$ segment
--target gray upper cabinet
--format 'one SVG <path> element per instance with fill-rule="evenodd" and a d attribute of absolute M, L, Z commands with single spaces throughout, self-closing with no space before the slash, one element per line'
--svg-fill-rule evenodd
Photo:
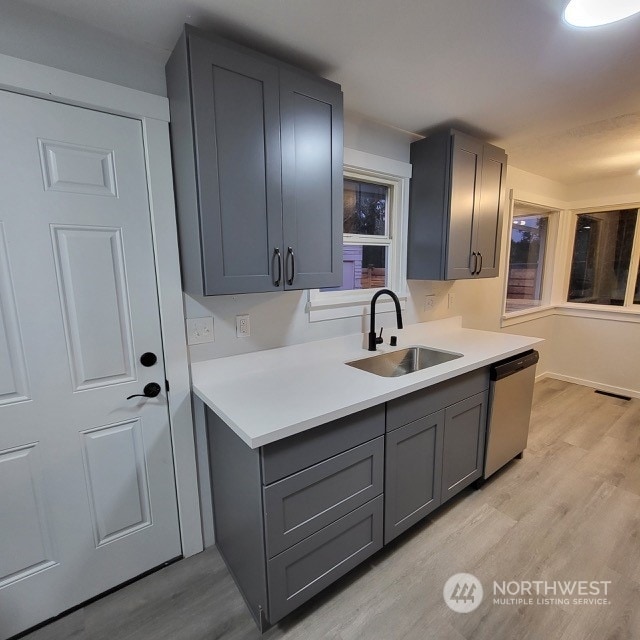
<path fill-rule="evenodd" d="M 343 119 L 341 87 L 242 46 L 187 27 L 167 63 L 166 72 L 171 111 L 171 137 L 184 291 L 197 295 L 245 293 L 334 286 L 341 282 L 342 184 Z"/>
<path fill-rule="evenodd" d="M 285 289 L 301 289 L 340 286 L 342 275 L 343 131 L 342 94 L 336 86 L 290 69 L 282 69 L 280 73 L 280 102 L 282 161 L 282 183 L 284 246 L 285 252 Z M 328 213 L 338 211 L 337 217 Z"/>
<path fill-rule="evenodd" d="M 445 130 L 413 143 L 411 147 L 411 160 L 413 167 L 410 198 L 408 259 L 408 279 L 447 280 L 498 276 L 498 269 L 505 191 L 505 181 L 507 157 L 504 151 L 466 134 L 452 130 Z"/>

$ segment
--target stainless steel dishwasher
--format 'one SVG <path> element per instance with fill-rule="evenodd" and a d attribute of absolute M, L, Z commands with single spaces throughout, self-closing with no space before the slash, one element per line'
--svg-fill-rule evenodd
<path fill-rule="evenodd" d="M 487 478 L 516 456 L 520 456 L 526 447 L 527 443 L 535 377 L 535 366 L 539 359 L 539 353 L 533 350 L 491 365 L 490 374 L 490 390 L 489 415 L 487 427 L 486 452 L 483 479 Z"/>

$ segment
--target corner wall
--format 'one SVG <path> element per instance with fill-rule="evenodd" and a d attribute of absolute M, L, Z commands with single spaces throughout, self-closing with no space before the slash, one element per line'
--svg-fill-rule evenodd
<path fill-rule="evenodd" d="M 164 64 L 169 53 L 142 46 L 76 20 L 64 17 L 57 13 L 16 0 L 3 0 L 0 4 L 0 54 L 7 55 L 150 93 L 166 96 Z"/>

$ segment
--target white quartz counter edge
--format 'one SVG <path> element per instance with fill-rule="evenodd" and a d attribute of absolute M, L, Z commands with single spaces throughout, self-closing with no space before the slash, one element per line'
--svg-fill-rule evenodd
<path fill-rule="evenodd" d="M 363 336 L 359 334 L 205 361 L 192 363 L 192 383 L 195 394 L 221 418 L 250 448 L 257 448 L 328 422 L 424 388 L 522 352 L 544 341 L 539 338 L 466 329 L 461 327 L 461 317 L 412 325 L 401 331 L 386 330 L 387 335 L 398 334 L 398 348 L 380 345 L 379 352 L 389 351 L 415 345 L 462 353 L 463 357 L 417 372 L 395 378 L 385 378 L 345 365 L 347 361 L 375 355 L 363 349 Z"/>

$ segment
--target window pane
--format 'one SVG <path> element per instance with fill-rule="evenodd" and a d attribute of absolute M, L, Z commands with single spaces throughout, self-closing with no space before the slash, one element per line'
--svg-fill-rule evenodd
<path fill-rule="evenodd" d="M 344 233 L 382 236 L 386 236 L 387 220 L 387 212 L 389 187 L 351 179 L 344 179 Z"/>
<path fill-rule="evenodd" d="M 507 289 L 506 312 L 511 312 L 533 307 L 540 306 L 542 298 L 544 259 L 547 240 L 548 224 L 548 217 L 539 215 L 521 215 L 514 216 L 511 232 L 511 246 Z"/>
<path fill-rule="evenodd" d="M 639 264 L 638 272 L 636 278 L 635 290 L 634 295 L 633 303 L 636 304 L 640 304 L 640 266 Z"/>
<path fill-rule="evenodd" d="M 567 300 L 573 302 L 622 306 L 624 302 L 637 215 L 637 210 L 628 210 L 601 212 L 578 215 L 573 251 L 569 290 Z"/>
<path fill-rule="evenodd" d="M 378 288 L 387 286 L 387 246 L 374 246 L 350 244 L 344 244 L 343 249 L 343 283 L 341 287 L 325 288 L 320 291 L 356 290 Z"/>

